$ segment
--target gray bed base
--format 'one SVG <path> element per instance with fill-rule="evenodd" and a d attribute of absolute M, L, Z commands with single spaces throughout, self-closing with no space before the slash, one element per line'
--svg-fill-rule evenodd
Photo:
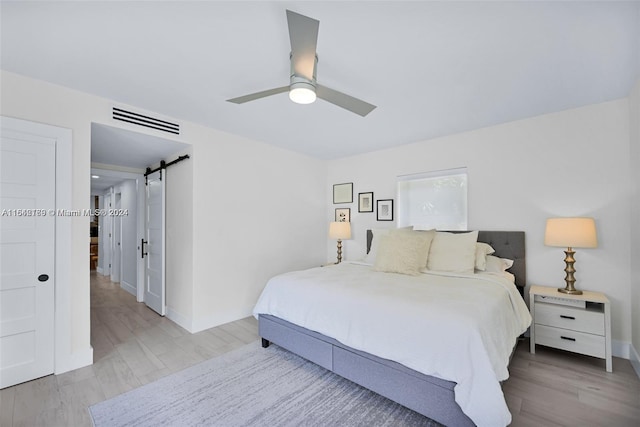
<path fill-rule="evenodd" d="M 262 338 L 262 346 L 266 347 L 272 342 L 345 378 L 438 422 L 447 426 L 465 427 L 476 425 L 462 411 L 456 402 L 453 389 L 456 383 L 421 374 L 395 362 L 379 358 L 373 355 L 350 348 L 333 339 L 270 315 L 259 314 L 259 334 Z"/>
<path fill-rule="evenodd" d="M 455 383 L 419 373 L 400 364 L 345 346 L 336 340 L 270 315 L 259 314 L 259 334 L 262 339 L 262 346 L 266 347 L 272 342 L 337 374 L 444 425 L 459 427 L 474 426 L 473 421 L 465 415 L 455 401 L 454 390 Z M 510 271 L 516 276 L 516 284 L 521 294 L 526 284 L 526 272 L 524 231 L 480 231 L 478 241 L 488 243 L 496 250 L 494 255 L 514 260 L 514 264 Z M 372 233 L 367 230 L 367 253 L 370 248 Z"/>

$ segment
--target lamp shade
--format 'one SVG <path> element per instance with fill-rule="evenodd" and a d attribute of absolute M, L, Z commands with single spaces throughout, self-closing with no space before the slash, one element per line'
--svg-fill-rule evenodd
<path fill-rule="evenodd" d="M 578 217 L 570 218 L 547 218 L 544 244 L 548 246 L 580 248 L 593 248 L 597 247 L 597 238 L 594 218 Z"/>
<path fill-rule="evenodd" d="M 330 238 L 342 240 L 351 238 L 351 228 L 349 222 L 330 222 L 329 234 Z"/>

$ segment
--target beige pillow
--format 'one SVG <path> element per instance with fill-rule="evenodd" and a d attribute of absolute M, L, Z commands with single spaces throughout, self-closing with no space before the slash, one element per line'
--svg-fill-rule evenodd
<path fill-rule="evenodd" d="M 495 251 L 489 244 L 481 242 L 476 242 L 475 266 L 476 270 L 484 271 L 486 268 L 486 259 L 487 255 L 493 254 Z"/>
<path fill-rule="evenodd" d="M 424 268 L 429 250 L 431 240 L 429 235 L 425 233 L 408 231 L 400 232 L 396 232 L 381 235 L 379 243 L 378 250 L 373 269 L 376 271 L 398 273 L 412 275 L 418 275 Z"/>
<path fill-rule="evenodd" d="M 421 268 L 422 270 L 426 270 L 427 266 L 427 261 L 429 249 L 431 245 L 436 233 L 435 229 L 414 230 L 403 228 L 391 231 L 393 233 L 412 233 L 416 236 L 425 240 L 428 246 L 427 253 L 425 257 L 424 262 Z"/>
<path fill-rule="evenodd" d="M 371 264 L 375 264 L 375 262 L 381 237 L 386 234 L 400 230 L 409 230 L 410 232 L 411 227 L 404 227 L 406 228 L 394 229 L 371 229 L 372 235 L 372 240 L 371 245 L 368 252 L 365 256 L 363 260 L 366 263 Z"/>
<path fill-rule="evenodd" d="M 476 246 L 478 231 L 474 231 L 466 233 L 455 233 L 443 232 L 437 231 L 431 245 L 427 261 L 427 268 L 430 270 L 463 273 L 473 273 L 475 265 Z"/>

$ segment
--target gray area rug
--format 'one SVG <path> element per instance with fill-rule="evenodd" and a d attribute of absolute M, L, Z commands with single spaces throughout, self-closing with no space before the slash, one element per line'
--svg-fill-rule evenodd
<path fill-rule="evenodd" d="M 275 345 L 263 350 L 257 341 L 233 351 L 209 360 L 90 407 L 89 411 L 96 427 L 137 426 L 401 426 L 440 426 L 436 422 L 387 399 Z"/>

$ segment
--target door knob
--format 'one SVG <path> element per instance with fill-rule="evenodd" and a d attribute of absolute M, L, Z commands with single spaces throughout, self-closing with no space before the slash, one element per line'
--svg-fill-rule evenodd
<path fill-rule="evenodd" d="M 38 281 L 42 282 L 46 282 L 49 278 L 50 277 L 46 274 L 42 274 L 38 276 Z"/>

